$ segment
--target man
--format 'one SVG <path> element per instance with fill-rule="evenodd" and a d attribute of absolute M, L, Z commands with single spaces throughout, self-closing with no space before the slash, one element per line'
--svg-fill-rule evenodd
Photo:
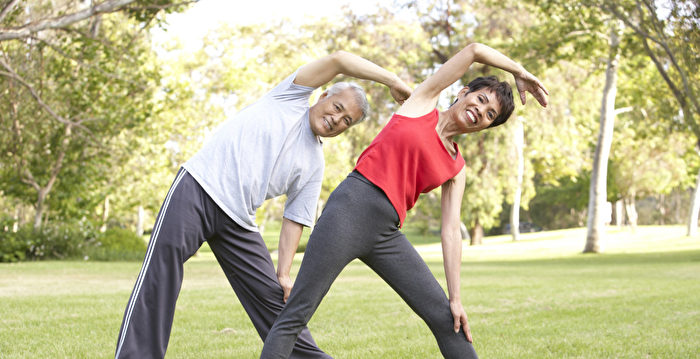
<path fill-rule="evenodd" d="M 283 306 L 292 286 L 289 272 L 303 227 L 312 225 L 322 181 L 324 162 L 320 137 L 336 136 L 363 119 L 369 109 L 364 92 L 359 86 L 346 83 L 336 84 L 321 95 L 317 103 L 309 108 L 309 98 L 314 89 L 330 81 L 339 74 L 375 81 L 388 86 L 394 99 L 401 103 L 410 96 L 411 89 L 392 73 L 360 57 L 340 51 L 302 66 L 262 98 L 223 123 L 199 152 L 183 165 L 169 191 L 158 215 L 141 269 L 125 311 L 115 354 L 115 358 L 161 358 L 165 355 L 173 319 L 176 300 L 182 283 L 184 262 L 196 252 L 203 242 L 207 241 L 263 341 Z M 266 200 L 283 194 L 287 195 L 279 243 L 278 267 L 276 273 L 272 260 L 254 221 L 256 209 Z M 292 354 L 293 358 L 329 358 L 317 347 L 306 327 L 297 341 Z"/>

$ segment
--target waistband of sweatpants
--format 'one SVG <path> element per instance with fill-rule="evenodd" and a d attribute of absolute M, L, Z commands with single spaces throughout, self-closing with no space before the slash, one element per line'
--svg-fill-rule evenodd
<path fill-rule="evenodd" d="M 384 191 L 384 190 L 373 183 L 363 175 L 359 172 L 357 170 L 353 170 L 348 176 L 349 179 L 351 177 L 365 183 L 371 187 L 378 192 L 383 200 L 385 200 L 387 204 L 391 207 L 396 218 L 399 228 L 400 224 L 399 217 L 393 205 Z"/>
<path fill-rule="evenodd" d="M 382 192 L 383 194 L 383 190 L 379 187 L 377 186 L 368 179 L 358 171 L 357 170 L 353 170 L 348 176 L 349 177 L 355 178 L 361 181 L 366 183 Z"/>

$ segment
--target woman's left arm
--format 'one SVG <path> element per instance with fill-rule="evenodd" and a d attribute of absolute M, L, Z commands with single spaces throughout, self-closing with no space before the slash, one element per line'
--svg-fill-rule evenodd
<path fill-rule="evenodd" d="M 462 244 L 460 229 L 460 221 L 461 202 L 465 187 L 466 175 L 465 169 L 463 167 L 456 176 L 442 185 L 442 197 L 441 201 L 442 217 L 442 223 L 441 238 L 445 273 L 446 275 L 450 307 L 454 321 L 454 331 L 458 332 L 461 326 L 468 341 L 472 343 L 472 338 L 468 323 L 467 316 L 461 302 L 460 289 L 460 279 Z"/>
<path fill-rule="evenodd" d="M 530 92 L 542 106 L 546 106 L 548 93 L 544 86 L 538 79 L 519 64 L 500 52 L 486 45 L 478 43 L 472 43 L 466 46 L 441 66 L 436 73 L 432 75 L 415 88 L 410 97 L 403 104 L 396 113 L 404 116 L 415 117 L 421 116 L 434 109 L 437 104 L 440 93 L 463 76 L 472 64 L 476 62 L 498 68 L 511 73 L 514 77 L 517 89 L 520 94 L 522 104 L 526 101 L 525 92 Z"/>

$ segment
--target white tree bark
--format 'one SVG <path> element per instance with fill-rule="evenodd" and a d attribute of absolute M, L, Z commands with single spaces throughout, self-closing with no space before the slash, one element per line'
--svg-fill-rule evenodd
<path fill-rule="evenodd" d="M 700 170 L 697 176 L 695 188 L 693 194 L 690 214 L 687 226 L 687 236 L 692 237 L 697 236 L 698 232 L 698 216 L 700 213 Z"/>
<path fill-rule="evenodd" d="M 12 11 L 19 1 L 20 0 L 11 0 L 4 6 L 0 12 L 0 22 Z"/>
<path fill-rule="evenodd" d="M 617 71 L 619 59 L 619 48 L 622 26 L 619 21 L 611 20 L 611 24 L 609 55 L 602 101 L 599 134 L 594 159 L 590 186 L 589 197 L 586 244 L 583 253 L 598 253 L 602 251 L 601 241 L 605 233 L 604 215 L 607 198 L 607 169 L 612 141 L 614 125 Z"/>
<path fill-rule="evenodd" d="M 17 232 L 19 228 L 19 224 L 21 211 L 19 207 L 18 206 L 15 210 L 15 212 L 13 220 L 14 220 L 12 228 L 12 233 L 16 233 Z"/>
<path fill-rule="evenodd" d="M 638 214 L 636 208 L 635 196 L 633 193 L 629 198 L 625 200 L 625 211 L 627 215 L 628 221 L 633 233 L 635 233 L 637 228 Z"/>
<path fill-rule="evenodd" d="M 145 211 L 144 210 L 143 206 L 140 205 L 138 206 L 137 219 L 136 233 L 138 236 L 142 236 L 144 232 Z"/>
<path fill-rule="evenodd" d="M 464 222 L 460 222 L 460 229 L 461 239 L 464 240 L 470 240 L 470 236 L 465 223 Z"/>
<path fill-rule="evenodd" d="M 110 206 L 109 195 L 106 195 L 103 203 L 102 224 L 99 230 L 99 231 L 103 233 L 106 231 L 107 227 L 107 223 L 109 215 Z"/>
<path fill-rule="evenodd" d="M 623 201 L 618 199 L 615 203 L 615 223 L 617 227 L 621 227 L 623 223 L 623 218 L 624 214 L 623 209 Z"/>
<path fill-rule="evenodd" d="M 48 19 L 44 19 L 15 28 L 0 28 L 0 41 L 17 39 L 29 36 L 34 33 L 49 29 L 63 28 L 75 23 L 99 14 L 117 11 L 123 7 L 135 1 L 136 0 L 108 0 L 80 11 L 65 15 Z"/>
<path fill-rule="evenodd" d="M 522 192 L 522 187 L 524 172 L 524 138 L 523 117 L 517 117 L 514 125 L 513 134 L 514 147 L 515 147 L 517 159 L 516 180 L 516 188 L 514 194 L 510 220 L 512 239 L 515 241 L 519 240 L 520 235 L 519 228 L 519 214 Z"/>

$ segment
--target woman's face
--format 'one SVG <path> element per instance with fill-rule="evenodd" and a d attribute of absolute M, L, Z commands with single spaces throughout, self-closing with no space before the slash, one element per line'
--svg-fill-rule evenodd
<path fill-rule="evenodd" d="M 494 92 L 487 88 L 483 88 L 473 92 L 468 92 L 468 87 L 464 87 L 459 93 L 457 102 L 450 107 L 447 112 L 451 113 L 451 117 L 459 127 L 462 133 L 467 133 L 476 132 L 484 129 L 491 125 L 496 118 L 500 113 L 501 105 Z"/>

